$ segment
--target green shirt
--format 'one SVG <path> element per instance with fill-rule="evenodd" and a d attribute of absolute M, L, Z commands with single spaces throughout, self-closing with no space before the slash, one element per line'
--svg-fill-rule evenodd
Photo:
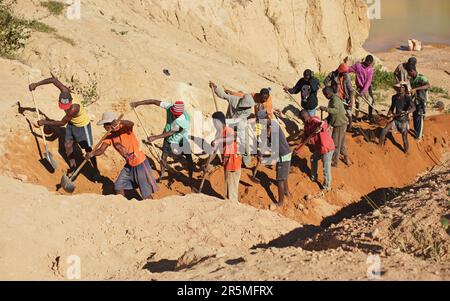
<path fill-rule="evenodd" d="M 184 139 L 188 140 L 189 138 L 190 117 L 186 111 L 181 116 L 177 118 L 171 113 L 170 109 L 173 105 L 171 103 L 161 102 L 160 107 L 166 109 L 167 119 L 166 124 L 164 128 L 164 132 L 176 131 L 176 133 L 171 136 L 165 139 L 170 143 L 175 143 L 180 144 Z"/>
<path fill-rule="evenodd" d="M 429 82 L 427 78 L 423 75 L 422 74 L 418 74 L 415 78 L 411 78 L 410 82 L 413 89 L 427 85 Z M 428 89 L 426 90 L 421 90 L 416 92 L 415 100 L 416 104 L 427 104 L 428 100 Z"/>
<path fill-rule="evenodd" d="M 326 110 L 329 114 L 328 121 L 329 125 L 333 127 L 337 127 L 346 126 L 348 123 L 348 119 L 346 113 L 346 112 L 343 101 L 342 101 L 335 93 L 329 102 L 329 104 L 327 110 Z"/>

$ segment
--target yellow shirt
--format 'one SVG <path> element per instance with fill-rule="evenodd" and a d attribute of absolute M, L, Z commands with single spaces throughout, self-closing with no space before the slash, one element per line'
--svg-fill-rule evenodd
<path fill-rule="evenodd" d="M 74 104 L 78 104 L 80 107 L 80 109 L 77 115 L 72 118 L 70 122 L 73 126 L 78 127 L 83 127 L 89 124 L 90 123 L 90 119 L 88 115 L 86 110 L 81 102 L 77 101 L 79 100 L 75 98 L 73 98 L 72 103 Z"/>

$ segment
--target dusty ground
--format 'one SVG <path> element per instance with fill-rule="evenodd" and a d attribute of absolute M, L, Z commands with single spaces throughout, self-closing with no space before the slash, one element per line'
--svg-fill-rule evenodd
<path fill-rule="evenodd" d="M 392 198 L 392 191 L 413 183 L 417 175 L 449 161 L 441 156 L 448 152 L 448 131 L 449 115 L 433 116 L 426 120 L 424 141 L 416 145 L 411 139 L 411 153 L 405 156 L 398 145 L 389 140 L 384 150 L 375 144 L 380 128 L 361 123 L 363 131 L 347 137 L 352 166 L 334 169 L 334 190 L 325 196 L 318 193 L 320 187 L 307 179 L 310 153 L 306 150 L 294 160 L 289 183 L 294 196 L 283 208 L 271 211 L 276 193 L 273 168 L 263 168 L 258 176 L 265 185 L 254 185 L 249 179 L 250 170 L 244 170 L 241 184 L 242 204 L 230 204 L 221 200 L 224 193 L 223 174 L 218 169 L 205 184 L 205 195 L 191 194 L 190 186 L 198 186 L 201 173 L 196 170 L 196 183 L 189 183 L 182 171 L 169 185 L 162 185 L 153 202 L 138 202 L 111 195 L 113 182 L 124 162 L 112 149 L 98 161 L 103 176 L 101 183 L 93 183 L 87 167 L 76 181 L 77 189 L 71 197 L 56 189 L 61 175 L 67 170 L 61 145 L 62 128 L 48 133 L 50 148 L 60 166 L 52 174 L 39 159 L 42 146 L 37 131 L 30 125 L 37 120 L 30 94 L 27 89 L 29 75 L 33 81 L 49 75 L 49 70 L 68 77 L 75 75 L 85 83 L 97 79 L 99 99 L 88 108 L 94 122 L 106 109 L 125 113 L 127 119 L 137 121 L 127 105 L 130 100 L 152 97 L 173 100 L 183 98 L 189 112 L 210 115 L 215 108 L 206 82 L 211 79 L 230 88 L 252 91 L 268 86 L 273 87 L 274 107 L 282 109 L 290 103 L 279 84 L 294 84 L 304 67 L 327 72 L 348 54 L 356 60 L 366 55 L 360 46 L 368 31 L 363 2 L 359 0 L 345 0 L 344 10 L 338 10 L 323 0 L 298 3 L 287 14 L 279 2 L 261 3 L 253 2 L 248 5 L 229 4 L 221 14 L 209 14 L 221 1 L 206 1 L 198 7 L 179 1 L 167 2 L 142 9 L 143 1 L 118 1 L 113 5 L 108 1 L 85 2 L 83 21 L 73 22 L 62 17 L 50 16 L 34 1 L 19 1 L 19 8 L 26 18 L 36 17 L 57 29 L 59 34 L 74 40 L 74 46 L 49 34 L 34 33 L 18 61 L 0 59 L 0 113 L 0 225 L 3 230 L 0 239 L 0 279 L 67 279 L 68 257 L 75 255 L 81 259 L 82 279 L 249 279 L 367 279 L 368 252 L 382 255 L 382 279 L 449 279 L 448 260 L 448 237 L 437 227 L 439 218 L 448 213 L 448 206 L 440 201 L 448 183 L 448 165 L 434 169 L 445 175 L 430 174 L 438 187 L 430 186 L 436 204 L 430 207 L 419 188 L 423 183 L 406 191 L 408 204 L 399 203 L 406 211 L 385 209 L 396 218 L 402 214 L 419 216 L 421 221 L 420 227 L 426 227 L 439 237 L 439 261 L 427 246 L 413 243 L 410 224 L 400 222 L 398 230 L 405 234 L 403 252 L 393 251 L 389 235 L 385 233 L 389 218 L 376 223 L 370 213 L 343 223 L 342 227 L 356 227 L 356 239 L 351 233 L 326 229 L 330 223 L 338 224 L 343 214 L 347 217 L 371 211 L 358 206 L 360 200 L 373 199 L 377 207 Z M 450 90 L 443 70 L 449 60 L 449 48 L 427 48 L 417 56 L 431 82 Z M 42 87 L 35 93 L 43 114 L 57 120 L 63 115 L 56 105 L 57 91 L 52 87 Z M 146 127 L 153 133 L 161 131 L 165 116 L 159 110 L 139 109 Z M 331 40 L 314 39 L 317 27 L 325 34 L 334 30 L 333 20 L 348 21 L 348 28 Z M 397 51 L 378 55 L 390 69 L 411 54 Z M 363 226 L 367 221 L 372 229 L 378 226 L 382 241 L 366 241 L 367 231 Z M 247 25 L 237 28 L 227 14 L 236 10 Z M 292 21 L 300 12 L 305 17 L 292 33 Z M 258 44 L 261 28 L 270 33 L 262 44 Z M 104 131 L 94 125 L 94 138 L 98 139 Z M 418 236 L 412 231 L 422 242 L 430 243 L 429 237 Z M 162 73 L 163 68 L 170 68 L 170 78 Z M 136 128 L 139 138 L 144 138 L 141 127 Z M 219 109 L 225 110 L 226 103 L 220 100 Z M 315 235 L 318 246 L 307 239 Z M 401 141 L 399 134 L 393 134 L 397 144 Z M 174 2 L 179 4 L 174 11 L 169 8 Z M 435 64 L 434 57 L 442 58 L 442 63 Z M 295 131 L 297 127 L 290 123 L 289 130 Z M 205 28 L 199 26 L 205 22 L 211 25 Z M 325 245 L 328 238 L 334 245 Z M 294 45 L 288 41 L 296 36 Z M 328 49 L 326 54 L 316 49 Z M 321 94 L 320 104 L 326 104 Z"/>
<path fill-rule="evenodd" d="M 416 184 L 396 192 L 398 196 L 376 211 L 365 215 L 367 204 L 359 204 L 342 222 L 338 218 L 329 229 L 300 224 L 268 211 L 255 209 L 249 206 L 229 203 L 203 196 L 194 195 L 168 198 L 153 202 L 125 202 L 121 197 L 86 194 L 69 197 L 60 196 L 50 193 L 44 188 L 2 176 L 0 211 L 1 238 L 0 279 L 66 279 L 73 270 L 73 258 L 80 258 L 81 279 L 200 280 L 367 280 L 450 280 L 450 264 L 448 258 L 449 240 L 438 219 L 449 214 L 448 195 L 448 159 L 444 164 L 421 176 Z M 381 256 L 371 258 L 369 254 Z"/>

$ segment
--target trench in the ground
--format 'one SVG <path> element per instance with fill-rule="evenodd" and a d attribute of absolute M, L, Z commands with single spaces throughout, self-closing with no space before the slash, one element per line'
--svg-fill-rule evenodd
<path fill-rule="evenodd" d="M 285 201 L 284 207 L 274 209 L 279 213 L 289 218 L 305 224 L 319 225 L 323 222 L 339 215 L 341 209 L 359 201 L 364 196 L 375 193 L 375 200 L 381 199 L 377 191 L 385 192 L 384 187 L 393 187 L 400 188 L 412 183 L 418 174 L 439 163 L 441 154 L 448 150 L 448 136 L 447 127 L 450 115 L 442 115 L 426 119 L 425 138 L 421 143 L 416 143 L 410 138 L 411 150 L 406 156 L 401 149 L 401 138 L 397 133 L 390 137 L 385 148 L 381 148 L 375 143 L 365 140 L 378 136 L 382 128 L 364 123 L 356 124 L 364 130 L 347 136 L 347 146 L 352 164 L 349 168 L 341 163 L 337 168 L 333 168 L 333 190 L 325 195 L 321 193 L 319 184 L 311 182 L 309 178 L 310 168 L 309 158 L 311 154 L 308 149 L 304 150 L 300 157 L 295 157 L 292 163 L 289 184 L 293 197 Z M 63 129 L 57 129 L 48 136 L 50 150 L 58 163 L 58 168 L 54 171 L 48 168 L 45 159 L 40 158 L 40 154 L 43 150 L 38 134 L 30 127 L 30 131 L 19 132 L 10 137 L 3 146 L 5 154 L 1 160 L 1 170 L 7 175 L 29 182 L 45 186 L 50 190 L 62 194 L 67 194 L 61 189 L 57 190 L 61 177 L 67 170 L 68 166 L 64 159 L 64 149 L 63 145 L 64 133 Z M 97 158 L 102 177 L 96 180 L 92 168 L 88 163 L 76 180 L 76 194 L 91 193 L 106 195 L 114 193 L 114 181 L 124 164 L 123 159 L 113 150 L 109 150 L 104 156 Z M 252 169 L 243 169 L 240 185 L 241 202 L 264 210 L 271 210 L 277 199 L 276 174 L 275 167 L 261 167 L 258 174 L 259 184 L 250 180 Z M 203 174 L 199 167 L 204 159 L 198 158 L 193 182 L 189 181 L 185 170 L 179 162 L 173 165 L 177 172 L 170 180 L 159 185 L 159 190 L 154 197 L 158 199 L 173 195 L 184 195 L 192 193 L 192 187 L 198 188 Z M 216 165 L 215 170 L 205 182 L 203 193 L 224 200 L 225 188 L 223 169 Z M 129 193 L 128 198 L 139 198 L 139 193 Z M 153 164 L 155 178 L 159 168 Z M 319 180 L 323 180 L 322 172 L 319 172 Z M 81 153 L 79 153 L 78 162 L 82 161 Z"/>

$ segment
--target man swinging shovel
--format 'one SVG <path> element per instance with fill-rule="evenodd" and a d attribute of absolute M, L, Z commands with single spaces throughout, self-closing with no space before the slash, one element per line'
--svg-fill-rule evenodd
<path fill-rule="evenodd" d="M 90 157 L 92 158 L 86 158 L 83 162 L 75 171 L 71 176 L 65 175 L 62 176 L 61 180 L 60 185 L 65 191 L 69 193 L 73 193 L 76 187 L 74 181 L 74 180 L 80 172 L 86 163 L 91 160 L 94 156 Z M 103 142 L 110 134 L 113 130 L 113 129 L 114 128 L 110 127 L 94 148 L 91 153 L 94 153 L 102 146 Z M 123 114 L 116 120 L 119 121 L 123 118 Z"/>

